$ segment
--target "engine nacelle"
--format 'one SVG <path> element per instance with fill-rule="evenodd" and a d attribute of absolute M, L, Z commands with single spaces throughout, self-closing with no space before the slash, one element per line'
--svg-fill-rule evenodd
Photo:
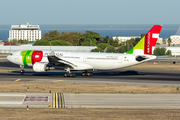
<path fill-rule="evenodd" d="M 47 71 L 47 63 L 37 62 L 33 65 L 33 70 L 36 72 L 43 72 Z"/>

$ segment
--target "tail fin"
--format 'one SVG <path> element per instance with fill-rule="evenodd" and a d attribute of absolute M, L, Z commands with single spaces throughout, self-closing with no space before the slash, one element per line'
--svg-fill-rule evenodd
<path fill-rule="evenodd" d="M 159 37 L 160 32 L 162 27 L 162 25 L 154 25 L 142 39 L 137 43 L 135 47 L 130 50 L 131 51 L 126 52 L 126 54 L 141 54 L 152 55 L 152 46 L 153 48 L 156 44 L 157 40 Z"/>

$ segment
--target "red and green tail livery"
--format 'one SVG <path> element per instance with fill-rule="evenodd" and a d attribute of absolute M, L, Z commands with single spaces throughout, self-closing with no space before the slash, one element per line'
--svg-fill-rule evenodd
<path fill-rule="evenodd" d="M 32 65 L 36 62 L 40 62 L 42 60 L 43 56 L 43 52 L 42 51 L 32 50 L 26 50 L 21 52 L 22 57 L 22 61 L 25 66 Z"/>
<path fill-rule="evenodd" d="M 130 50 L 131 51 L 126 52 L 126 54 L 141 54 L 152 55 L 152 48 L 155 47 L 157 40 L 159 37 L 160 32 L 162 27 L 162 25 L 154 25 L 148 32 L 138 43 L 135 47 Z"/>

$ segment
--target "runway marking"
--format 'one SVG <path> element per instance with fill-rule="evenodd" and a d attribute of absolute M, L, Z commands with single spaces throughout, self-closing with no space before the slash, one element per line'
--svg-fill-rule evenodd
<path fill-rule="evenodd" d="M 55 93 L 53 93 L 53 108 L 55 108 Z"/>
<path fill-rule="evenodd" d="M 58 82 L 63 81 L 65 80 L 57 80 L 55 81 L 52 82 Z"/>
<path fill-rule="evenodd" d="M 4 101 L 0 100 L 0 104 L 23 104 L 24 98 L 27 96 L 25 95 L 21 95 L 7 94 L 0 94 L 0 97 L 8 97 L 11 99 L 18 99 L 16 98 L 18 97 L 22 97 L 23 98 L 18 98 L 19 100 L 20 101 L 7 101 L 7 98 L 6 99 L 6 101 Z M 13 97 L 14 97 L 15 98 L 13 98 Z"/>
<path fill-rule="evenodd" d="M 28 102 L 26 101 L 37 102 L 48 102 L 49 97 L 47 96 L 26 96 L 24 100 L 24 101 Z"/>
<path fill-rule="evenodd" d="M 18 80 L 14 80 L 17 82 L 21 80 L 22 79 L 16 79 Z"/>
<path fill-rule="evenodd" d="M 63 93 L 53 93 L 52 96 L 52 100 L 53 98 L 52 103 L 52 107 L 55 108 L 65 108 L 65 104 L 64 97 Z"/>
<path fill-rule="evenodd" d="M 58 96 L 56 92 L 56 106 L 55 104 L 56 108 L 58 108 Z"/>

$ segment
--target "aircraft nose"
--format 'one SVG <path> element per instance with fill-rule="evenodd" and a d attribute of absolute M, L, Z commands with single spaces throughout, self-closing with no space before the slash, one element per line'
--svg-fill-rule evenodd
<path fill-rule="evenodd" d="M 9 54 L 6 59 L 9 61 L 11 61 L 10 58 Z"/>

